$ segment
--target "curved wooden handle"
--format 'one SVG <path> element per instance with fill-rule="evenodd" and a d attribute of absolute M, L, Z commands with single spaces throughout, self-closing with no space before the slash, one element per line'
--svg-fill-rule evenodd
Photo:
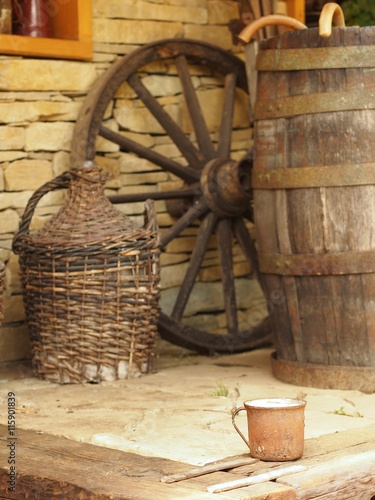
<path fill-rule="evenodd" d="M 260 29 L 266 26 L 273 25 L 283 25 L 295 30 L 300 29 L 307 29 L 306 25 L 294 18 L 283 15 L 275 14 L 273 15 L 264 16 L 254 21 L 248 25 L 242 30 L 238 36 L 239 39 L 246 43 L 250 42 L 255 33 Z"/>
<path fill-rule="evenodd" d="M 343 12 L 340 6 L 337 3 L 331 2 L 324 5 L 320 15 L 319 22 L 319 35 L 323 37 L 327 37 L 331 36 L 332 30 L 332 25 L 338 27 L 345 27 L 345 20 Z"/>

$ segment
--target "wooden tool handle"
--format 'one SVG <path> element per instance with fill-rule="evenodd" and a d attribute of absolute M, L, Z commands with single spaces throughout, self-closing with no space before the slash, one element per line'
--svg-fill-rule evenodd
<path fill-rule="evenodd" d="M 186 472 L 165 476 L 160 479 L 160 482 L 167 483 L 172 483 L 188 479 L 197 477 L 215 472 L 232 469 L 250 464 L 259 462 L 259 460 L 247 457 L 238 459 L 231 460 L 227 460 L 219 463 L 207 464 L 203 466 L 192 469 Z"/>
<path fill-rule="evenodd" d="M 331 2 L 324 5 L 320 15 L 319 22 L 319 32 L 320 36 L 325 37 L 331 36 L 332 30 L 332 25 L 339 27 L 345 27 L 345 20 L 343 12 L 340 6 L 336 3 Z"/>
<path fill-rule="evenodd" d="M 307 467 L 300 465 L 294 465 L 285 467 L 264 473 L 231 481 L 224 483 L 217 484 L 207 487 L 207 491 L 210 493 L 218 493 L 234 489 L 268 481 L 276 479 L 284 475 L 290 474 L 307 470 Z"/>
<path fill-rule="evenodd" d="M 294 18 L 282 15 L 274 14 L 272 15 L 264 16 L 254 21 L 247 26 L 242 30 L 238 36 L 239 39 L 246 43 L 248 43 L 252 38 L 257 31 L 262 28 L 271 25 L 281 25 L 286 26 L 292 29 L 307 29 L 306 25 Z"/>

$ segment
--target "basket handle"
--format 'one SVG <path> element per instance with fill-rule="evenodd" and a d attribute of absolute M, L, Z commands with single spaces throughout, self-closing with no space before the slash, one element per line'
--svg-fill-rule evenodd
<path fill-rule="evenodd" d="M 67 171 L 52 180 L 47 182 L 35 191 L 29 200 L 26 207 L 20 222 L 18 230 L 14 237 L 12 247 L 15 254 L 20 253 L 22 242 L 29 232 L 29 227 L 37 205 L 42 197 L 49 192 L 59 189 L 68 187 L 73 176 L 72 172 Z"/>
<path fill-rule="evenodd" d="M 254 21 L 248 25 L 242 30 L 238 36 L 239 39 L 246 43 L 250 42 L 255 33 L 260 29 L 270 25 L 282 25 L 297 30 L 303 29 L 307 29 L 306 25 L 294 18 L 284 15 L 274 14 L 270 15 L 264 16 Z"/>
<path fill-rule="evenodd" d="M 339 4 L 333 2 L 329 2 L 324 5 L 320 15 L 319 22 L 319 35 L 323 37 L 327 37 L 331 36 L 332 30 L 332 25 L 338 27 L 345 27 L 345 21 L 344 14 Z"/>
<path fill-rule="evenodd" d="M 153 232 L 158 231 L 158 225 L 156 220 L 156 216 L 154 200 L 150 199 L 145 200 L 144 229 L 147 231 L 151 231 Z"/>

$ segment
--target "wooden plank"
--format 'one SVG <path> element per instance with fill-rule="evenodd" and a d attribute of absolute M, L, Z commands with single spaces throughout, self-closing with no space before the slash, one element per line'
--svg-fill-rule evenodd
<path fill-rule="evenodd" d="M 346 500 L 370 498 L 375 491 L 375 450 L 365 451 L 360 452 L 356 450 L 351 453 L 346 450 L 345 452 L 340 451 L 334 454 L 322 463 L 318 464 L 311 462 L 308 472 L 297 473 L 290 476 L 284 476 L 276 481 L 295 488 L 298 500 L 308 500 L 317 498 Z M 310 462 L 305 462 L 308 466 Z"/>
<path fill-rule="evenodd" d="M 364 450 L 370 450 L 375 449 L 375 425 L 372 425 L 325 435 L 310 439 L 305 441 L 304 453 L 302 459 L 297 463 L 307 460 L 315 460 L 323 457 L 324 461 L 329 462 L 324 457 L 329 457 L 331 453 L 335 453 L 338 451 L 345 453 L 349 453 L 351 449 L 357 449 L 358 446 L 362 446 Z M 265 467 L 265 462 L 257 462 L 256 464 L 244 466 L 235 469 L 232 473 L 243 474 L 247 475 L 254 472 L 258 473 L 262 472 Z M 280 466 L 283 462 L 274 462 L 272 465 L 276 467 Z"/>
<path fill-rule="evenodd" d="M 0 493 L 7 494 L 6 498 L 17 500 L 29 499 L 50 500 L 54 498 L 78 498 L 82 500 L 124 500 L 128 499 L 137 500 L 175 500 L 179 498 L 202 500 L 227 500 L 231 499 L 252 500 L 264 499 L 264 490 L 272 495 L 272 500 L 289 500 L 296 498 L 288 494 L 294 490 L 288 486 L 271 483 L 255 490 L 244 488 L 234 491 L 217 495 L 208 493 L 206 489 L 210 484 L 227 481 L 232 474 L 217 472 L 202 478 L 196 478 L 176 484 L 166 484 L 159 482 L 163 475 L 191 470 L 191 465 L 155 457 L 148 457 L 78 442 L 33 431 L 16 429 L 16 471 L 15 492 L 7 491 L 10 479 L 8 462 L 9 452 L 8 428 L 0 424 Z"/>
<path fill-rule="evenodd" d="M 304 456 L 298 463 L 306 466 L 309 470 L 278 479 L 276 483 L 292 487 L 298 500 L 311 500 L 316 498 L 327 500 L 344 500 L 363 499 L 370 500 L 375 494 L 375 425 L 341 432 L 306 440 Z M 258 474 L 270 469 L 278 469 L 286 464 L 278 463 L 267 464 L 260 462 L 251 466 L 241 467 L 232 472 L 239 475 Z"/>
<path fill-rule="evenodd" d="M 256 100 L 257 78 L 256 63 L 256 57 L 258 49 L 258 42 L 252 39 L 249 43 L 245 45 L 245 50 L 246 72 L 249 90 L 249 94 L 251 117 L 252 122 L 253 120 L 253 116 L 254 108 Z"/>
<path fill-rule="evenodd" d="M 283 281 L 284 283 L 284 290 L 290 321 L 291 332 L 293 337 L 295 351 L 297 360 L 301 362 L 305 362 L 303 343 L 303 338 L 301 322 L 299 314 L 299 306 L 297 290 L 297 279 L 293 276 L 286 276 Z M 280 251 L 281 254 L 292 254 L 292 249 L 290 239 L 290 232 L 288 214 L 288 203 L 286 190 L 276 190 L 275 195 L 276 211 L 277 229 Z M 282 155 L 285 159 L 285 154 L 283 150 Z"/>
<path fill-rule="evenodd" d="M 258 474 L 284 467 L 286 463 L 268 463 L 259 461 L 249 466 L 234 469 L 227 472 L 217 472 L 178 483 L 168 484 L 159 481 L 164 475 L 191 470 L 191 465 L 155 457 L 148 457 L 73 441 L 32 431 L 16 430 L 16 493 L 6 492 L 9 471 L 8 460 L 10 451 L 7 426 L 0 425 L 0 493 L 4 493 L 8 499 L 31 499 L 50 500 L 56 497 L 102 500 L 116 499 L 155 500 L 183 498 L 198 500 L 214 499 L 261 500 L 307 500 L 318 497 L 325 500 L 361 498 L 369 500 L 375 491 L 375 425 L 325 436 L 306 441 L 304 457 L 297 463 L 308 467 L 307 471 L 286 476 L 275 482 L 271 481 L 219 494 L 207 493 L 207 486 L 252 474 Z"/>
<path fill-rule="evenodd" d="M 161 482 L 170 484 L 171 483 L 182 481 L 188 479 L 198 477 L 215 472 L 226 470 L 238 467 L 252 463 L 258 462 L 258 459 L 253 459 L 249 457 L 244 457 L 239 459 L 224 461 L 212 464 L 207 464 L 203 466 L 194 468 L 188 471 L 171 475 L 163 476 L 160 480 Z"/>
<path fill-rule="evenodd" d="M 59 498 L 73 498 L 102 500 L 107 499 L 159 499 L 193 498 L 192 486 L 179 485 L 173 488 L 159 482 L 160 476 L 185 469 L 188 465 L 159 458 L 152 458 L 72 441 L 63 438 L 17 429 L 16 434 L 16 480 L 15 493 L 7 492 L 7 498 L 20 500 L 25 498 L 45 500 L 50 500 L 60 494 Z M 0 492 L 7 491 L 9 450 L 8 429 L 3 424 L 0 428 Z M 202 491 L 201 499 L 212 499 L 212 495 Z"/>
<path fill-rule="evenodd" d="M 296 500 L 297 498 L 294 488 L 287 485 L 277 483 L 272 481 L 262 483 L 222 493 L 211 494 L 211 499 L 222 500 L 225 498 L 236 500 Z M 211 475 L 186 481 L 186 486 L 197 489 L 196 490 L 193 497 L 189 497 L 189 500 L 202 500 L 199 492 L 206 492 L 208 487 L 218 483 L 223 483 L 229 480 L 238 478 L 240 476 L 229 473 L 216 473 Z M 143 500 L 149 500 L 147 497 Z M 176 496 L 175 499 L 180 498 Z"/>
<path fill-rule="evenodd" d="M 268 471 L 264 473 L 252 475 L 251 477 L 243 477 L 239 479 L 232 480 L 211 485 L 207 488 L 208 492 L 217 493 L 233 490 L 254 484 L 260 484 L 277 479 L 282 476 L 288 475 L 306 470 L 306 467 L 299 465 L 286 465 L 285 467 Z"/>
<path fill-rule="evenodd" d="M 0 34 L 0 53 L 49 58 L 74 59 L 81 59 L 88 60 L 92 59 L 93 50 L 92 43 L 88 41 L 70 40 L 64 40 L 48 38 L 36 38 L 14 35 Z"/>

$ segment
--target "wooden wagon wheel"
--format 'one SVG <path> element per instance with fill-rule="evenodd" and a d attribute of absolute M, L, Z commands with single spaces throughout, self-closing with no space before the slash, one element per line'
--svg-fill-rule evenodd
<path fill-rule="evenodd" d="M 176 190 L 147 192 L 135 194 L 112 196 L 111 201 L 115 203 L 129 203 L 148 199 L 174 201 L 170 213 L 176 214 L 173 208 L 184 211 L 172 226 L 160 237 L 163 248 L 192 224 L 200 224 L 196 240 L 184 278 L 178 291 L 173 309 L 170 314 L 161 313 L 159 327 L 162 338 L 184 347 L 204 353 L 230 353 L 239 352 L 270 344 L 268 321 L 264 316 L 253 324 L 241 324 L 238 317 L 232 249 L 234 239 L 240 247 L 246 259 L 256 271 L 256 252 L 246 222 L 252 219 L 250 179 L 251 157 L 238 162 L 231 159 L 232 124 L 237 88 L 247 93 L 247 83 L 244 62 L 228 52 L 210 44 L 186 39 L 170 39 L 148 44 L 121 58 L 104 73 L 91 90 L 84 102 L 77 121 L 72 146 L 72 165 L 80 165 L 82 161 L 95 159 L 96 151 L 96 142 L 98 135 L 119 146 L 120 151 L 134 154 L 150 162 L 183 181 L 183 188 Z M 124 82 L 130 86 L 142 104 L 153 116 L 180 151 L 183 161 L 179 162 L 144 146 L 126 136 L 121 130 L 113 131 L 103 121 L 107 108 Z M 220 261 L 223 296 L 223 313 L 226 318 L 226 333 L 206 331 L 184 323 L 184 312 L 202 264 L 212 233 L 216 233 Z M 181 93 L 189 113 L 195 139 L 191 139 L 171 117 L 142 81 L 141 71 L 147 65 L 168 61 L 173 64 L 181 86 Z M 223 80 L 223 98 L 220 122 L 217 128 L 217 145 L 213 140 L 205 120 L 190 71 L 201 66 L 209 68 L 212 75 Z"/>

